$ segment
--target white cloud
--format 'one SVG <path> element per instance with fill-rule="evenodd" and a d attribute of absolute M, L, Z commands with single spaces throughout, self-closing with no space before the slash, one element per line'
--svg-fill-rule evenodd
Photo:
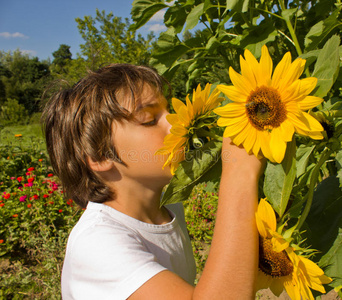
<path fill-rule="evenodd" d="M 31 56 L 37 56 L 37 51 L 33 50 L 20 50 L 21 53 L 30 55 Z"/>
<path fill-rule="evenodd" d="M 162 10 L 158 11 L 156 14 L 155 13 L 149 21 L 150 22 L 162 22 L 164 21 L 164 17 L 166 10 Z"/>
<path fill-rule="evenodd" d="M 13 33 L 5 32 L 0 32 L 0 37 L 9 38 L 7 39 L 12 38 L 17 38 L 28 39 L 29 37 L 21 33 L 17 32 Z"/>
<path fill-rule="evenodd" d="M 148 30 L 151 31 L 155 32 L 159 32 L 163 31 L 167 29 L 165 25 L 163 24 L 154 24 L 150 25 L 147 25 Z"/>

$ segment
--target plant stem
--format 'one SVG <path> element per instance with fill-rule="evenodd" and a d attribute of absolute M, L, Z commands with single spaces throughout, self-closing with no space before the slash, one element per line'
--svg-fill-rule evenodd
<path fill-rule="evenodd" d="M 320 169 L 321 167 L 330 156 L 332 152 L 332 150 L 326 147 L 320 157 L 319 161 L 318 162 L 314 168 L 311 175 L 309 189 L 307 195 L 307 201 L 305 207 L 301 216 L 298 224 L 297 228 L 298 232 L 304 223 L 308 215 L 311 208 L 313 199 L 314 189 L 316 185 L 319 174 Z"/>
<path fill-rule="evenodd" d="M 295 47 L 299 56 L 303 54 L 303 53 L 300 47 L 298 40 L 291 22 L 289 19 L 284 18 L 287 26 L 291 35 L 293 41 L 295 45 Z M 284 2 L 284 0 L 279 0 L 280 8 L 281 6 L 282 11 L 285 11 L 286 9 Z"/>

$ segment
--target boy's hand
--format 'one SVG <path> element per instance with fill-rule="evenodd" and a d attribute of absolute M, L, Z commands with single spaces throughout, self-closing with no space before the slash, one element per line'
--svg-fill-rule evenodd
<path fill-rule="evenodd" d="M 238 176 L 256 176 L 258 179 L 263 172 L 266 162 L 266 158 L 259 159 L 252 154 L 248 154 L 244 148 L 240 146 L 236 146 L 231 140 L 229 137 L 223 138 L 222 151 L 222 170 L 225 172 L 234 172 Z"/>

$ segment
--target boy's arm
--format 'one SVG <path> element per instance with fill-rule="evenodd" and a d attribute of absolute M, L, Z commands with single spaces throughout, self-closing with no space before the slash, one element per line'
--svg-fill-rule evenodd
<path fill-rule="evenodd" d="M 196 287 L 191 286 L 178 276 L 169 271 L 163 271 L 153 277 L 137 290 L 129 299 L 161 299 L 165 300 L 170 299 L 255 299 L 254 287 L 258 262 L 258 234 L 255 221 L 255 212 L 257 207 L 258 181 L 263 164 L 254 155 L 248 155 L 244 149 L 231 144 L 229 138 L 224 138 L 222 153 L 222 160 L 223 164 L 221 181 L 219 193 L 219 201 L 214 234 L 210 251 L 203 273 Z"/>

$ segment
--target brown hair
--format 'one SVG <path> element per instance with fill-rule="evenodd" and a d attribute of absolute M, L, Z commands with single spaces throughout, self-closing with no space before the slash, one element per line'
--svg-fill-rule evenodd
<path fill-rule="evenodd" d="M 102 161 L 109 158 L 121 162 L 117 155 L 111 139 L 112 129 L 112 121 L 131 118 L 131 113 L 122 106 L 124 100 L 134 108 L 145 83 L 149 84 L 158 93 L 164 94 L 166 90 L 170 91 L 169 84 L 151 68 L 126 64 L 113 64 L 102 68 L 95 72 L 91 72 L 72 87 L 61 89 L 51 97 L 44 108 L 42 117 L 43 129 L 45 133 L 47 148 L 54 171 L 61 181 L 68 197 L 84 208 L 89 201 L 101 203 L 114 198 L 115 192 L 109 189 L 88 165 L 87 158 L 91 158 L 94 161 Z M 121 95 L 125 95 L 124 99 L 118 99 Z"/>

